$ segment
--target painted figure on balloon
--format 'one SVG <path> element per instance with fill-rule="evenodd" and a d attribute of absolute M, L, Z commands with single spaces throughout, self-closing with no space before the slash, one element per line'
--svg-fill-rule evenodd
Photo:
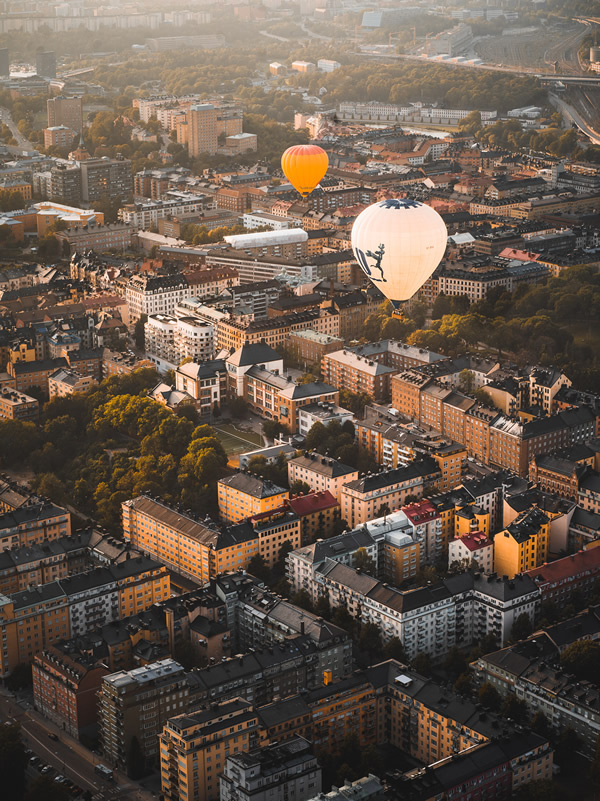
<path fill-rule="evenodd" d="M 369 276 L 372 281 L 383 282 L 387 282 L 381 264 L 385 250 L 385 246 L 382 242 L 374 253 L 368 249 L 366 253 L 358 249 L 356 250 L 356 254 L 359 264 L 365 273 Z M 379 270 L 381 275 L 378 279 L 372 273 L 373 268 Z M 369 265 L 367 261 L 367 257 L 374 259 L 375 261 L 374 265 Z"/>

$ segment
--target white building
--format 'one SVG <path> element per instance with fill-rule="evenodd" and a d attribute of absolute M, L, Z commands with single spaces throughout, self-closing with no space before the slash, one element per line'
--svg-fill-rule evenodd
<path fill-rule="evenodd" d="M 175 191 L 170 191 L 165 193 L 163 200 L 132 203 L 119 209 L 118 216 L 121 221 L 143 230 L 157 225 L 159 219 L 176 216 L 194 214 L 216 208 L 215 200 L 204 195 Z"/>
<path fill-rule="evenodd" d="M 257 748 L 245 753 L 235 753 L 228 756 L 225 762 L 224 771 L 220 778 L 220 801 L 307 801 L 321 792 L 321 769 L 308 741 L 301 737 L 297 736 L 283 742 Z"/>
<path fill-rule="evenodd" d="M 131 278 L 125 288 L 125 298 L 129 306 L 131 323 L 135 323 L 143 314 L 147 317 L 153 314 L 172 314 L 177 304 L 191 295 L 189 283 L 182 274 L 167 276 L 136 275 Z"/>
<path fill-rule="evenodd" d="M 279 354 L 269 346 L 263 343 L 244 344 L 226 359 L 226 366 L 229 386 L 240 397 L 244 397 L 244 376 L 248 370 L 255 366 L 272 373 L 283 375 L 283 360 Z"/>
<path fill-rule="evenodd" d="M 347 421 L 354 422 L 354 414 L 348 410 L 331 403 L 320 402 L 302 407 L 298 410 L 298 433 L 305 436 L 316 422 L 320 422 L 324 425 L 336 420 L 341 424 Z"/>
<path fill-rule="evenodd" d="M 206 362 L 213 358 L 214 351 L 214 327 L 206 322 L 194 317 L 177 317 L 165 314 L 155 314 L 149 316 L 144 328 L 146 354 L 157 366 L 160 372 L 175 368 L 186 358 L 190 358 L 198 362 Z"/>
<path fill-rule="evenodd" d="M 247 468 L 251 459 L 255 457 L 264 457 L 268 463 L 272 463 L 276 462 L 282 453 L 287 460 L 295 457 L 297 453 L 297 449 L 286 443 L 282 444 L 261 448 L 248 452 L 239 455 L 239 464 L 240 468 Z"/>
<path fill-rule="evenodd" d="M 338 116 L 344 120 L 397 121 L 428 122 L 454 124 L 472 113 L 473 109 L 460 109 L 426 105 L 420 102 L 411 103 L 404 106 L 376 101 L 362 102 L 347 101 L 339 103 Z M 497 118 L 497 111 L 480 111 L 482 122 L 491 122 Z"/>
<path fill-rule="evenodd" d="M 188 393 L 196 402 L 196 407 L 202 416 L 210 416 L 216 408 L 220 407 L 225 398 L 226 392 L 226 382 L 225 363 L 220 360 L 215 360 L 206 364 L 200 364 L 196 362 L 188 362 L 177 369 L 175 373 L 175 384 L 178 391 Z"/>
<path fill-rule="evenodd" d="M 287 218 L 260 211 L 253 211 L 244 213 L 242 219 L 242 223 L 245 228 L 249 230 L 267 226 L 274 230 L 283 230 L 294 227 L 301 227 L 301 220 L 297 220 L 292 218 Z"/>
<path fill-rule="evenodd" d="M 328 72 L 332 72 L 340 68 L 341 68 L 341 64 L 335 60 L 325 59 L 319 59 L 317 62 L 317 67 L 319 71 Z"/>
<path fill-rule="evenodd" d="M 477 563 L 478 568 L 487 573 L 493 572 L 494 556 L 494 550 L 493 541 L 489 539 L 486 535 L 480 532 L 474 532 L 464 537 L 457 538 L 449 543 L 448 550 L 448 565 L 450 569 L 455 563 L 466 569 L 472 566 L 473 562 Z"/>
<path fill-rule="evenodd" d="M 364 526 L 351 532 L 347 532 L 324 540 L 320 539 L 313 543 L 300 548 L 289 553 L 286 559 L 287 578 L 290 584 L 291 591 L 295 593 L 304 590 L 309 594 L 314 603 L 319 599 L 319 585 L 315 578 L 316 572 L 325 565 L 327 559 L 353 568 L 356 552 L 360 549 L 364 549 L 375 565 L 378 565 L 380 545 Z"/>
<path fill-rule="evenodd" d="M 454 645 L 463 646 L 492 633 L 501 645 L 510 637 L 514 620 L 525 613 L 533 623 L 540 603 L 540 591 L 532 579 L 525 575 L 519 575 L 511 580 L 491 574 L 465 572 L 447 578 L 438 583 L 415 589 L 403 591 L 328 557 L 322 566 L 302 574 L 303 588 L 313 597 L 325 596 L 332 607 L 343 606 L 363 623 L 372 623 L 378 626 L 384 643 L 393 637 L 399 637 L 410 659 L 422 650 L 434 658 L 441 658 Z"/>

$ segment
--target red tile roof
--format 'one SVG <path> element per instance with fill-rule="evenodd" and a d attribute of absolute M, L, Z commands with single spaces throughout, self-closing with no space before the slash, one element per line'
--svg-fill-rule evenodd
<path fill-rule="evenodd" d="M 491 539 L 481 532 L 474 532 L 461 538 L 461 542 L 471 551 L 476 551 L 493 544 Z"/>
<path fill-rule="evenodd" d="M 418 525 L 430 521 L 439 517 L 439 515 L 431 502 L 427 500 L 413 503 L 407 506 L 402 507 L 402 510 L 413 525 Z"/>
<path fill-rule="evenodd" d="M 595 574 L 600 572 L 600 547 L 593 547 L 545 564 L 537 568 L 527 571 L 527 575 L 531 577 L 538 585 L 562 581 L 568 578 L 591 570 Z"/>
<path fill-rule="evenodd" d="M 328 491 L 323 491 L 288 499 L 286 503 L 299 517 L 331 508 L 339 506 L 338 502 L 332 494 Z"/>

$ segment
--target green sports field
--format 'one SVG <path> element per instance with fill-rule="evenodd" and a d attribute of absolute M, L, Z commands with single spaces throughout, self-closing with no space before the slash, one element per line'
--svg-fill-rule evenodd
<path fill-rule="evenodd" d="M 251 431 L 241 431 L 231 424 L 226 424 L 216 425 L 212 424 L 225 450 L 229 456 L 257 449 L 263 446 L 263 441 L 262 436 Z"/>

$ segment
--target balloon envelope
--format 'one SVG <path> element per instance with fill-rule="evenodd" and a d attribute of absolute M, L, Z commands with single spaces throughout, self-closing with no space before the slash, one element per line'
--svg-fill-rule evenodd
<path fill-rule="evenodd" d="M 443 257 L 447 242 L 447 230 L 444 222 L 438 213 L 431 207 L 416 201 L 405 199 L 392 199 L 376 203 L 363 210 L 354 223 L 351 236 L 352 245 L 357 261 L 365 273 L 392 302 L 408 300 L 432 274 Z"/>
<path fill-rule="evenodd" d="M 301 195 L 305 197 L 313 191 L 325 175 L 328 167 L 328 157 L 326 152 L 320 147 L 316 145 L 296 145 L 287 149 L 282 156 L 281 163 L 282 169 L 287 179 Z"/>

